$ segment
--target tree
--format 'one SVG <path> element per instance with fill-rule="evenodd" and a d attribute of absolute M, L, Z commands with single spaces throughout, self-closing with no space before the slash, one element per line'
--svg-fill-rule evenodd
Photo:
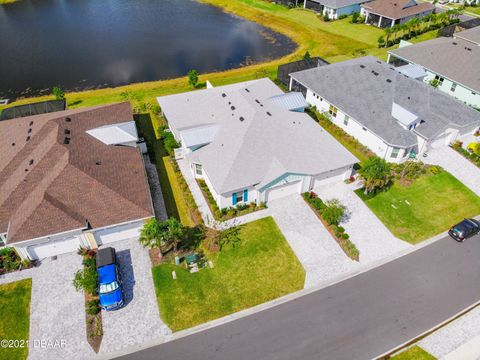
<path fill-rule="evenodd" d="M 82 290 L 86 293 L 92 294 L 92 295 L 96 293 L 97 289 L 98 279 L 98 274 L 94 266 L 90 266 L 86 265 L 83 269 L 77 271 L 74 278 L 73 283 L 74 288 L 78 291 L 82 291 Z"/>
<path fill-rule="evenodd" d="M 65 95 L 63 90 L 59 87 L 53 87 L 52 91 L 52 95 L 54 96 L 56 100 L 63 100 L 65 99 Z"/>
<path fill-rule="evenodd" d="M 307 50 L 304 55 L 303 58 L 303 60 L 307 60 L 311 59 L 311 56 L 308 50 Z"/>
<path fill-rule="evenodd" d="M 384 29 L 385 35 L 385 47 L 386 49 L 389 45 L 389 40 L 391 35 L 393 31 L 391 30 L 393 29 L 388 27 Z"/>
<path fill-rule="evenodd" d="M 377 156 L 373 156 L 367 159 L 359 171 L 365 190 L 365 194 L 379 190 L 389 185 L 392 179 L 391 168 L 389 164 L 385 160 L 380 158 Z"/>
<path fill-rule="evenodd" d="M 385 41 L 384 36 L 380 36 L 377 41 L 378 41 L 378 47 L 380 48 L 385 46 Z"/>
<path fill-rule="evenodd" d="M 164 230 L 163 234 L 164 236 L 164 240 L 167 246 L 173 246 L 175 253 L 177 250 L 178 244 L 182 241 L 185 235 L 185 228 L 175 217 L 171 217 L 164 222 Z"/>
<path fill-rule="evenodd" d="M 195 89 L 198 84 L 199 76 L 198 71 L 193 69 L 188 72 L 188 81 L 190 85 Z"/>
<path fill-rule="evenodd" d="M 360 13 L 358 12 L 354 12 L 352 15 L 351 23 L 357 23 L 360 16 Z"/>
<path fill-rule="evenodd" d="M 152 249 L 155 248 L 159 249 L 159 258 L 161 259 L 163 255 L 162 250 L 165 243 L 163 235 L 165 235 L 161 225 L 156 218 L 151 218 L 145 223 L 140 232 L 139 242 L 145 247 Z"/>
<path fill-rule="evenodd" d="M 327 223 L 331 225 L 333 224 L 338 225 L 338 224 L 344 215 L 345 211 L 345 206 L 341 204 L 339 200 L 335 199 L 331 199 L 333 200 L 327 201 L 325 203 L 325 207 L 322 211 L 321 213 L 322 217 Z"/>

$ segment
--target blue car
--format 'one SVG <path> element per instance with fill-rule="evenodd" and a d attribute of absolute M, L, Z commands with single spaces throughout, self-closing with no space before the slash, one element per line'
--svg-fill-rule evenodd
<path fill-rule="evenodd" d="M 121 281 L 119 274 L 115 249 L 110 247 L 99 249 L 96 255 L 96 263 L 99 282 L 99 296 L 101 308 L 108 311 L 118 309 L 122 307 L 124 303 L 123 291 Z"/>

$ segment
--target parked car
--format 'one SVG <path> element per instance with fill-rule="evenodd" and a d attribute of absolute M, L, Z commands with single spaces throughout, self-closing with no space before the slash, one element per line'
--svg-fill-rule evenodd
<path fill-rule="evenodd" d="M 124 302 L 123 290 L 119 274 L 116 253 L 114 248 L 107 247 L 105 248 L 99 249 L 96 255 L 96 263 L 99 281 L 99 296 L 101 308 L 108 311 L 118 309 L 123 306 Z"/>
<path fill-rule="evenodd" d="M 464 219 L 464 220 L 451 228 L 448 233 L 451 237 L 457 241 L 461 242 L 470 237 L 480 233 L 480 222 L 474 219 Z"/>

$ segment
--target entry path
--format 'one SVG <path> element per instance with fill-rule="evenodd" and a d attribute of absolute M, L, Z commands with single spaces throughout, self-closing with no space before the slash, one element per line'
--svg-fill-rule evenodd
<path fill-rule="evenodd" d="M 279 360 L 308 359 L 372 359 L 434 327 L 476 302 L 480 299 L 480 237 L 476 236 L 463 243 L 458 243 L 448 238 L 444 238 L 398 259 L 339 283 L 277 306 L 219 326 L 126 356 L 121 359 L 185 359 L 198 358 L 214 360 L 273 359 Z"/>

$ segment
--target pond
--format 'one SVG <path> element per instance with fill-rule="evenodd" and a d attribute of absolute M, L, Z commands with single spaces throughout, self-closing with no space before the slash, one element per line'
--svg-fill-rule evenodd
<path fill-rule="evenodd" d="M 67 90 L 89 89 L 185 76 L 190 69 L 195 69 L 202 73 L 233 68 L 254 62 L 264 61 L 282 56 L 292 51 L 296 46 L 289 38 L 250 21 L 225 13 L 221 9 L 192 0 L 22 0 L 15 3 L 0 6 L 0 98 L 36 95 L 49 92 L 51 87 L 59 86 Z"/>

